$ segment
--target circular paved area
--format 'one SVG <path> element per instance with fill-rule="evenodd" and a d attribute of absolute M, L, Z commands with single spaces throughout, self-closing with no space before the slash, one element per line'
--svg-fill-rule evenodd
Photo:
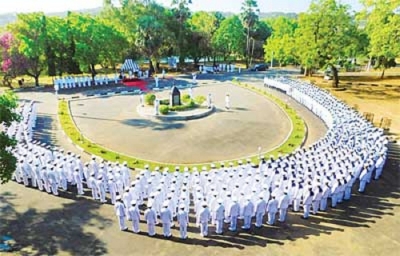
<path fill-rule="evenodd" d="M 228 84 L 213 85 L 197 87 L 193 91 L 194 96 L 212 94 L 217 111 L 204 119 L 185 121 L 163 121 L 142 117 L 136 111 L 136 107 L 139 103 L 139 96 L 131 95 L 125 95 L 103 98 L 71 101 L 71 111 L 74 119 L 81 132 L 90 139 L 113 150 L 140 158 L 155 161 L 173 163 L 198 163 L 239 158 L 258 153 L 258 147 L 261 146 L 263 151 L 267 151 L 281 144 L 290 132 L 291 122 L 283 111 L 271 101 L 250 91 Z M 225 93 L 230 93 L 232 109 L 227 112 L 224 108 Z M 184 89 L 181 93 L 187 93 Z M 166 92 L 161 93 L 167 96 Z"/>

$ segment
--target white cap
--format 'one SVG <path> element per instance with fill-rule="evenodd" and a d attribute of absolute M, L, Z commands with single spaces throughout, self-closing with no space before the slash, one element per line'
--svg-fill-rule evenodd
<path fill-rule="evenodd" d="M 167 201 L 166 200 L 163 204 L 163 207 L 168 207 L 169 206 L 169 202 Z"/>
<path fill-rule="evenodd" d="M 131 203 L 131 205 L 136 205 L 137 201 L 136 203 L 136 200 L 132 200 Z"/>

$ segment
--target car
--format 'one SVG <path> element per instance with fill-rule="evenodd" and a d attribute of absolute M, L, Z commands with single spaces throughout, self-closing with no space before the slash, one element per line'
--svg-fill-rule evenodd
<path fill-rule="evenodd" d="M 249 70 L 254 71 L 266 71 L 268 69 L 268 65 L 266 64 L 256 64 Z"/>

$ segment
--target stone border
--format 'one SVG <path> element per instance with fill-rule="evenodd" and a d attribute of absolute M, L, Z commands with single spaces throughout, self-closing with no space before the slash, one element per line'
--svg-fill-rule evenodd
<path fill-rule="evenodd" d="M 178 112 L 180 111 L 175 111 L 178 115 L 161 115 L 163 114 L 158 115 L 150 114 L 146 114 L 139 110 L 141 107 L 139 104 L 136 108 L 136 110 L 142 117 L 149 118 L 157 119 L 163 121 L 185 121 L 198 119 L 206 117 L 213 113 L 216 109 L 213 105 L 211 109 L 207 108 L 205 111 L 198 113 L 186 115 L 183 114 L 179 115 L 181 112 L 194 112 L 189 110 Z"/>

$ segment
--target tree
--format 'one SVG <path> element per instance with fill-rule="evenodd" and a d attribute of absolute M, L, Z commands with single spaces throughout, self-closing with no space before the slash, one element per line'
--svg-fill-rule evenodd
<path fill-rule="evenodd" d="M 187 21 L 190 18 L 191 14 L 189 6 L 192 2 L 191 0 L 172 0 L 172 12 L 174 15 L 176 23 L 175 29 L 171 31 L 173 31 L 177 39 L 176 51 L 179 56 L 179 66 L 183 66 L 185 61 L 185 57 L 189 42 L 184 39 L 188 39 L 187 35 L 190 30 Z"/>
<path fill-rule="evenodd" d="M 269 21 L 271 25 L 272 29 L 272 34 L 270 38 L 266 41 L 264 45 L 265 55 L 265 60 L 271 58 L 278 60 L 280 66 L 287 64 L 292 61 L 293 61 L 295 52 L 295 42 L 294 37 L 295 31 L 298 25 L 296 21 L 292 19 L 285 17 L 281 16 L 276 18 Z"/>
<path fill-rule="evenodd" d="M 242 3 L 241 12 L 242 10 L 241 16 L 242 22 L 245 29 L 246 37 L 246 49 L 245 54 L 246 64 L 246 68 L 250 67 L 249 66 L 249 62 L 251 57 L 251 33 L 253 32 L 254 28 L 258 21 L 259 16 L 259 11 L 258 7 L 257 2 L 256 0 L 246 0 Z"/>
<path fill-rule="evenodd" d="M 134 30 L 135 32 L 135 44 L 139 51 L 149 59 L 150 69 L 151 73 L 152 72 L 156 71 L 153 65 L 153 61 L 159 62 L 158 61 L 166 47 L 166 43 L 173 41 L 170 37 L 171 35 L 168 31 L 167 23 L 171 18 L 171 13 L 162 6 L 154 2 L 151 2 L 146 5 L 137 4 L 135 8 L 136 26 Z"/>
<path fill-rule="evenodd" d="M 102 50 L 103 44 L 107 42 L 104 39 L 105 35 L 102 34 L 100 28 L 96 22 L 96 20 L 88 15 L 78 14 L 72 13 L 69 16 L 69 20 L 71 25 L 73 37 L 74 37 L 76 50 L 75 55 L 75 60 L 79 63 L 81 68 L 87 70 L 91 73 L 92 78 L 93 82 L 97 73 L 95 69 L 96 64 L 98 64 L 100 59 L 99 57 Z"/>
<path fill-rule="evenodd" d="M 360 18 L 366 20 L 366 29 L 370 42 L 369 53 L 371 57 L 375 57 L 377 61 L 375 66 L 382 69 L 381 79 L 384 77 L 385 69 L 389 68 L 394 61 L 393 60 L 400 55 L 400 1 L 388 0 L 362 0 L 364 7 L 364 11 L 360 14 Z"/>
<path fill-rule="evenodd" d="M 231 55 L 240 56 L 244 55 L 245 42 L 246 38 L 244 32 L 243 34 L 244 29 L 240 19 L 237 15 L 234 15 L 222 21 L 220 27 L 215 33 L 212 39 L 212 44 L 214 48 L 218 55 L 223 57 L 224 61 Z"/>
<path fill-rule="evenodd" d="M 91 74 L 93 82 L 97 73 L 95 68 L 97 64 L 105 64 L 115 65 L 115 63 L 120 57 L 115 56 L 119 56 L 120 48 L 117 46 L 124 45 L 125 39 L 121 33 L 112 27 L 103 22 L 100 17 L 94 18 L 88 15 L 78 14 L 72 14 L 69 15 L 69 20 L 72 31 L 72 35 L 74 39 L 75 49 L 74 59 L 79 63 L 82 69 L 87 69 Z"/>
<path fill-rule="evenodd" d="M 11 138 L 2 130 L 0 130 L 0 182 L 3 184 L 7 182 L 11 179 L 13 173 L 16 168 L 17 159 L 15 157 L 11 152 L 12 149 L 17 143 L 15 139 Z M 6 93 L 0 95 L 0 122 L 6 127 L 10 126 L 12 122 L 20 120 L 19 115 L 14 111 L 17 106 L 17 99 L 15 95 L 10 91 L 6 91 Z"/>
<path fill-rule="evenodd" d="M 25 56 L 19 53 L 17 49 L 18 47 L 17 42 L 14 36 L 10 32 L 6 32 L 0 36 L 0 47 L 2 54 L 2 62 L 1 68 L 4 73 L 5 71 L 5 76 L 4 81 L 7 81 L 9 83 L 8 86 L 12 87 L 10 78 L 13 78 L 19 75 L 24 75 L 27 68 L 28 62 Z"/>
<path fill-rule="evenodd" d="M 16 37 L 16 42 L 15 46 L 17 46 L 15 49 L 18 53 L 24 56 L 26 60 L 26 65 L 24 68 L 24 73 L 29 76 L 33 77 L 35 80 L 35 85 L 39 87 L 39 77 L 43 70 L 45 70 L 46 65 L 45 48 L 47 34 L 46 31 L 46 21 L 45 17 L 43 13 L 31 13 L 27 14 L 18 14 L 16 23 L 12 24 L 10 27 L 10 29 Z"/>
<path fill-rule="evenodd" d="M 349 7 L 345 5 L 339 4 L 334 0 L 314 0 L 306 13 L 300 14 L 299 21 L 299 27 L 296 31 L 296 54 L 300 63 L 305 67 L 307 72 L 314 68 L 323 68 L 328 66 L 331 68 L 333 76 L 333 86 L 337 87 L 339 84 L 338 70 L 337 65 L 339 59 L 347 58 L 348 51 L 348 47 L 351 46 L 353 36 L 356 29 L 355 21 L 349 13 Z"/>
<path fill-rule="evenodd" d="M 203 57 L 209 57 L 212 53 L 212 49 L 211 40 L 213 35 L 218 27 L 214 26 L 219 24 L 216 16 L 212 13 L 210 13 L 203 11 L 195 12 L 191 17 L 188 22 L 190 26 L 191 30 L 191 36 L 190 40 L 192 43 L 192 47 L 190 47 L 189 54 L 193 59 L 196 66 L 200 58 Z"/>
<path fill-rule="evenodd" d="M 271 28 L 266 22 L 262 21 L 257 21 L 254 27 L 254 29 L 250 35 L 250 54 L 249 65 L 251 65 L 252 61 L 253 58 L 260 59 L 264 57 L 264 53 L 263 46 L 266 40 L 271 36 L 272 30 Z"/>

